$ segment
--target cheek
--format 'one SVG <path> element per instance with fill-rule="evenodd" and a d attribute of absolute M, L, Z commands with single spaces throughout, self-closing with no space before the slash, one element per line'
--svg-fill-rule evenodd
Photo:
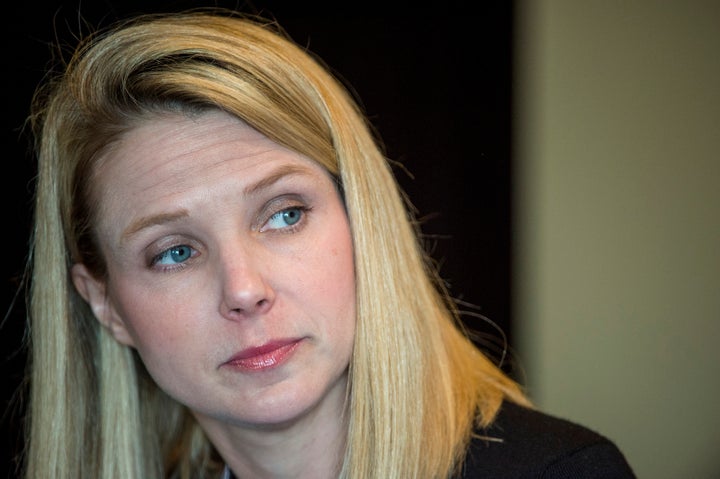
<path fill-rule="evenodd" d="M 326 276 L 326 287 L 332 290 L 341 285 L 346 287 L 354 288 L 354 268 L 353 247 L 349 225 L 343 211 L 338 206 L 334 214 L 336 220 L 327 224 L 332 226 L 327 231 L 322 241 L 314 246 L 317 255 L 316 259 L 320 268 L 325 270 L 321 276 Z"/>
<path fill-rule="evenodd" d="M 197 316 L 190 314 L 192 301 L 185 296 L 182 302 L 177 300 L 178 295 L 164 295 L 150 292 L 148 288 L 127 288 L 115 297 L 119 305 L 118 309 L 124 321 L 129 335 L 133 338 L 134 346 L 148 372 L 160 388 L 172 396 L 178 398 L 192 390 L 197 384 L 198 368 L 202 366 L 198 358 L 204 357 L 202 349 L 205 343 L 190 319 Z"/>
<path fill-rule="evenodd" d="M 355 273 L 352 243 L 348 226 L 342 223 L 327 238 L 326 243 L 318 250 L 323 252 L 317 260 L 322 272 L 316 276 L 316 285 L 318 289 L 318 296 L 327 302 L 328 309 L 336 312 L 336 319 L 345 321 L 338 321 L 337 328 L 354 327 L 355 319 Z"/>
<path fill-rule="evenodd" d="M 120 284 L 111 294 L 115 307 L 129 334 L 134 340 L 136 348 L 142 357 L 149 357 L 159 353 L 166 354 L 171 351 L 177 351 L 180 345 L 184 344 L 187 337 L 191 336 L 189 323 L 186 319 L 192 303 L 191 298 L 185 294 L 181 295 L 174 294 L 170 295 L 157 294 L 151 288 Z M 182 302 L 178 300 L 179 296 L 183 298 Z"/>

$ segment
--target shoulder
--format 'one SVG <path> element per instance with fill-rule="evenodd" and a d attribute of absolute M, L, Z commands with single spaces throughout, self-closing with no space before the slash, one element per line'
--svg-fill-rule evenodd
<path fill-rule="evenodd" d="M 470 446 L 462 475 L 464 479 L 484 478 L 503 479 L 524 479 L 535 478 L 558 479 L 606 479 L 632 479 L 636 477 L 622 453 L 613 442 L 600 434 L 576 423 L 511 403 L 505 402 L 496 419 L 488 429 L 478 431 Z"/>

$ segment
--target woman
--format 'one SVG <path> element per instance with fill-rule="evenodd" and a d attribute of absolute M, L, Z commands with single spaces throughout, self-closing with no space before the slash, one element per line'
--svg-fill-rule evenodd
<path fill-rule="evenodd" d="M 534 412 L 522 390 L 474 346 L 461 329 L 455 307 L 420 245 L 412 217 L 360 108 L 320 62 L 287 39 L 274 23 L 224 12 L 196 12 L 138 18 L 81 43 L 64 73 L 37 93 L 33 114 L 39 161 L 32 249 L 30 317 L 30 399 L 25 460 L 26 478 L 272 477 L 353 478 L 530 477 L 594 477 L 587 472 L 603 464 L 621 478 L 633 475 L 615 445 L 587 429 Z M 587 475 L 561 475 L 571 470 Z"/>

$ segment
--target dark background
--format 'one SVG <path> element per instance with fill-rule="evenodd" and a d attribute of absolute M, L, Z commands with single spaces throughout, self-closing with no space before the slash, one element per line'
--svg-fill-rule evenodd
<path fill-rule="evenodd" d="M 410 175 L 396 168 L 398 179 L 418 210 L 432 255 L 441 265 L 440 271 L 455 297 L 471 304 L 465 322 L 483 337 L 481 345 L 498 358 L 497 339 L 505 333 L 512 353 L 511 213 L 512 141 L 511 122 L 512 100 L 512 0 L 474 1 L 472 7 L 447 3 L 429 9 L 356 3 L 341 7 L 313 6 L 307 2 L 278 1 L 234 2 L 97 0 L 82 2 L 78 1 L 14 2 L 4 9 L 4 76 L 3 155 L 5 165 L 2 180 L 5 251 L 9 253 L 3 263 L 0 305 L 4 319 L 0 332 L 0 364 L 4 384 L 0 404 L 1 420 L 0 465 L 2 477 L 15 478 L 8 465 L 17 443 L 19 421 L 11 399 L 20 381 L 24 358 L 18 350 L 24 331 L 24 309 L 22 293 L 13 306 L 25 259 L 30 223 L 29 211 L 33 169 L 29 132 L 23 127 L 32 95 L 50 60 L 53 42 L 73 45 L 76 34 L 101 26 L 134 13 L 172 10 L 200 6 L 222 6 L 275 17 L 293 38 L 320 56 L 357 94 L 371 120 L 383 138 L 389 158 L 401 162 Z M 513 361 L 506 358 L 503 368 L 514 375 Z M 502 330 L 497 329 L 476 315 L 486 316 Z"/>

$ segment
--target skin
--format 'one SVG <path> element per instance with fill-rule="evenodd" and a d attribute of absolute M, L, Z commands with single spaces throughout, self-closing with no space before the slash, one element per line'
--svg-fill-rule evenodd
<path fill-rule="evenodd" d="M 141 123 L 105 154 L 97 169 L 95 194 L 99 210 L 96 230 L 108 268 L 108 282 L 97 281 L 81 263 L 72 266 L 73 283 L 118 342 L 136 349 L 156 383 L 176 400 L 187 405 L 234 472 L 241 477 L 333 477 L 343 452 L 344 420 L 348 367 L 352 352 L 355 324 L 355 290 L 352 243 L 346 211 L 331 178 L 320 165 L 277 144 L 234 117 L 218 111 L 195 117 L 169 115 Z"/>

